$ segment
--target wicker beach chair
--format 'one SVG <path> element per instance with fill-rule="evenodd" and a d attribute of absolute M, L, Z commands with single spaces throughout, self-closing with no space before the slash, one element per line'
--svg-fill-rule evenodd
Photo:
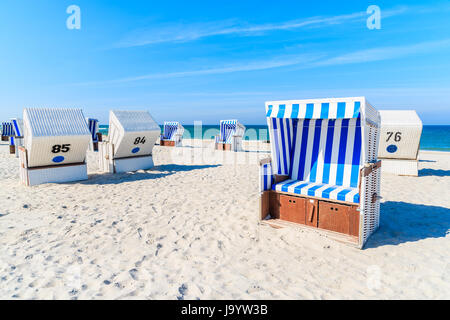
<path fill-rule="evenodd" d="M 87 118 L 86 120 L 91 136 L 91 142 L 89 146 L 89 149 L 96 152 L 97 150 L 98 152 L 99 132 L 99 121 L 96 119 L 91 118 Z"/>
<path fill-rule="evenodd" d="M 9 141 L 9 137 L 13 136 L 14 132 L 13 133 L 13 128 L 12 123 L 8 122 L 3 122 L 2 125 L 2 130 L 1 141 L 5 142 Z"/>
<path fill-rule="evenodd" d="M 161 130 L 159 126 L 147 111 L 110 111 L 109 129 L 107 141 L 99 142 L 99 166 L 102 171 L 110 173 L 128 172 L 152 168 L 154 164 L 152 155 L 152 151 L 155 144 L 160 135 Z"/>
<path fill-rule="evenodd" d="M 20 168 L 20 177 L 23 184 L 31 186 L 46 183 L 58 183 L 84 180 L 88 179 L 85 159 L 90 139 L 90 133 L 86 124 L 85 118 L 81 109 L 37 109 L 31 108 L 24 110 L 23 124 L 24 146 L 19 148 Z"/>
<path fill-rule="evenodd" d="M 163 146 L 170 146 L 181 147 L 182 145 L 182 137 L 184 132 L 184 128 L 179 122 L 171 121 L 169 122 L 164 122 L 163 131 L 160 138 L 160 145 Z"/>
<path fill-rule="evenodd" d="M 220 132 L 215 138 L 215 149 L 217 150 L 238 151 L 242 151 L 242 141 L 245 131 L 246 127 L 237 121 L 239 120 L 220 120 Z"/>
<path fill-rule="evenodd" d="M 12 129 L 13 133 L 11 135 L 9 139 L 10 145 L 10 154 L 15 154 L 17 158 L 19 156 L 18 151 L 18 147 L 23 146 L 23 120 L 19 118 L 12 118 L 11 121 Z"/>
<path fill-rule="evenodd" d="M 261 210 L 261 222 L 278 227 L 290 225 L 320 229 L 334 238 L 362 248 L 369 237 L 379 226 L 380 162 L 377 158 L 379 133 L 379 113 L 363 97 L 351 98 L 278 101 L 266 102 L 266 111 L 271 143 L 271 159 L 262 159 L 260 170 Z"/>
<path fill-rule="evenodd" d="M 401 175 L 418 176 L 418 156 L 420 145 L 420 141 L 422 130 L 422 122 L 415 110 L 380 110 L 381 123 L 380 136 L 381 136 L 378 156 L 382 161 L 382 171 Z"/>

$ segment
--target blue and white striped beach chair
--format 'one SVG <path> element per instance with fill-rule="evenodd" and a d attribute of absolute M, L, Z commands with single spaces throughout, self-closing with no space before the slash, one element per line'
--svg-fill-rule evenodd
<path fill-rule="evenodd" d="M 245 126 L 238 122 L 238 120 L 220 120 L 220 132 L 215 138 L 215 149 L 219 150 L 223 150 L 242 151 L 242 139 L 244 135 L 245 131 Z"/>
<path fill-rule="evenodd" d="M 163 133 L 161 134 L 160 143 L 161 146 L 173 146 L 178 147 L 182 145 L 182 137 L 184 132 L 184 128 L 179 122 L 173 121 L 167 121 L 169 122 L 164 122 L 163 129 Z"/>
<path fill-rule="evenodd" d="M 14 135 L 14 131 L 13 126 L 11 122 L 3 122 L 2 125 L 2 141 L 9 141 L 9 137 L 13 136 Z"/>
<path fill-rule="evenodd" d="M 348 241 L 362 247 L 373 232 L 379 227 L 380 163 L 377 158 L 380 120 L 378 111 L 369 104 L 364 97 L 352 98 L 304 100 L 266 102 L 266 111 L 271 143 L 271 160 L 261 161 L 260 178 L 262 196 L 261 219 L 268 223 L 284 223 L 279 219 L 320 228 L 348 235 Z M 274 220 L 264 220 L 270 217 Z"/>
<path fill-rule="evenodd" d="M 90 150 L 94 151 L 98 151 L 98 144 L 99 140 L 98 136 L 99 128 L 99 121 L 96 119 L 90 118 L 88 118 L 86 119 L 89 130 L 91 134 L 91 139 Z"/>
<path fill-rule="evenodd" d="M 9 139 L 10 145 L 10 154 L 16 154 L 16 157 L 18 157 L 18 147 L 23 146 L 23 120 L 19 118 L 12 118 L 11 121 L 12 130 L 13 132 Z"/>

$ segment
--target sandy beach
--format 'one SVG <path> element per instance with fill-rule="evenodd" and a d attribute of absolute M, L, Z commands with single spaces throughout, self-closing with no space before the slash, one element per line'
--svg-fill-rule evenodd
<path fill-rule="evenodd" d="M 151 170 L 122 174 L 102 174 L 98 172 L 95 153 L 88 153 L 89 181 L 24 187 L 19 182 L 19 160 L 8 154 L 8 145 L 0 144 L 0 299 L 279 299 L 450 299 L 450 153 L 421 151 L 418 177 L 404 177 L 382 174 L 381 227 L 369 240 L 363 251 L 335 241 L 314 230 L 276 229 L 258 224 L 258 160 L 269 156 L 269 144 L 245 142 L 245 152 L 238 153 L 214 151 L 210 142 L 186 141 L 183 148 L 154 147 L 153 151 L 156 167 Z"/>

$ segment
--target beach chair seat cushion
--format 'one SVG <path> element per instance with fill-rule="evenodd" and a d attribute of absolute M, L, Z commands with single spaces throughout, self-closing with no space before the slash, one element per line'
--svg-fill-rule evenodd
<path fill-rule="evenodd" d="M 317 182 L 313 182 L 289 179 L 276 184 L 272 185 L 272 190 L 282 192 L 290 193 L 296 195 L 300 195 L 323 198 L 333 200 L 349 202 L 357 204 L 360 202 L 360 197 L 358 188 L 328 184 Z"/>

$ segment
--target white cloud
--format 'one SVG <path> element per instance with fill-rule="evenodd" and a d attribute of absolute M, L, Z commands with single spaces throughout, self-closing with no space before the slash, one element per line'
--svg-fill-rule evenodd
<path fill-rule="evenodd" d="M 175 72 L 161 73 L 156 73 L 107 81 L 95 82 L 89 82 L 78 84 L 79 85 L 93 85 L 116 84 L 141 81 L 145 80 L 160 79 L 176 78 L 207 75 L 222 74 L 238 72 L 243 72 L 263 70 L 290 66 L 308 63 L 314 61 L 312 57 L 307 55 L 298 55 L 296 56 L 283 56 L 268 60 L 256 61 L 248 61 L 244 63 L 230 65 L 223 67 L 215 67 L 196 70 L 191 70 Z M 317 54 L 315 58 L 317 58 Z"/>
<path fill-rule="evenodd" d="M 395 46 L 376 48 L 358 51 L 338 56 L 314 63 L 314 66 L 324 66 L 348 64 L 368 62 L 385 60 L 398 58 L 414 54 L 427 52 L 450 46 L 450 39 L 444 39 L 444 40 L 424 42 L 411 45 L 399 46 Z"/>
<path fill-rule="evenodd" d="M 234 34 L 243 36 L 258 35 L 274 31 L 283 31 L 297 29 L 305 27 L 320 27 L 364 20 L 368 16 L 365 11 L 329 17 L 312 17 L 300 20 L 293 20 L 281 23 L 274 23 L 254 25 L 245 25 L 232 20 L 203 23 L 179 24 L 164 25 L 135 31 L 124 39 L 115 45 L 115 47 L 135 47 L 161 43 L 174 42 L 188 42 L 211 36 L 226 35 Z M 400 14 L 406 11 L 406 6 L 394 9 L 386 10 L 382 10 L 382 17 L 386 18 Z"/>
<path fill-rule="evenodd" d="M 303 68 L 301 69 L 339 65 L 352 64 L 394 59 L 415 54 L 425 53 L 439 49 L 450 47 L 450 39 L 443 39 L 443 40 L 418 43 L 409 45 L 384 47 L 368 49 L 349 53 L 329 58 L 321 54 L 281 56 L 267 60 L 247 61 L 223 67 L 212 67 L 203 69 L 161 73 L 155 73 L 106 81 L 80 83 L 76 85 L 106 85 L 121 84 L 148 80 L 178 78 L 242 72 L 247 72 L 295 66 L 296 69 Z"/>

